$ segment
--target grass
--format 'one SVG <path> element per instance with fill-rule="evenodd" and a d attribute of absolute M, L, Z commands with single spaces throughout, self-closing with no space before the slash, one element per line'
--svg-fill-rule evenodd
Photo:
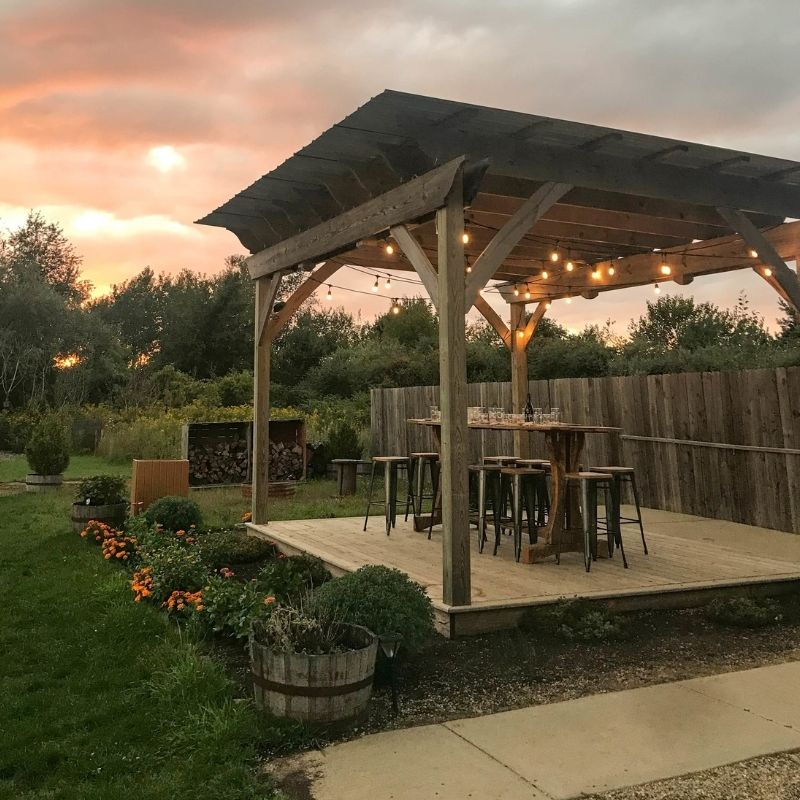
<path fill-rule="evenodd" d="M 66 480 L 76 480 L 95 475 L 102 474 L 120 475 L 124 477 L 130 477 L 131 471 L 131 464 L 118 464 L 112 463 L 99 456 L 91 455 L 75 455 L 71 457 L 69 465 L 65 471 L 64 476 Z M 15 455 L 0 454 L 0 482 L 24 481 L 26 474 L 30 472 L 25 455 Z"/>
<path fill-rule="evenodd" d="M 0 729 L 3 733 L 0 751 L 0 796 L 22 800 L 115 800 L 134 796 L 157 800 L 188 796 L 194 800 L 267 798 L 272 791 L 257 778 L 257 747 L 270 735 L 262 721 L 219 664 L 168 621 L 155 607 L 133 604 L 124 571 L 103 561 L 95 548 L 71 532 L 67 512 L 72 493 L 67 488 L 48 496 L 20 494 L 0 498 L 0 606 L 3 610 L 0 643 Z"/>

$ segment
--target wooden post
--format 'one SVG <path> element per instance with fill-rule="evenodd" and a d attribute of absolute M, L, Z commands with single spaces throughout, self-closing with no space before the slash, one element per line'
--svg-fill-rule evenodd
<path fill-rule="evenodd" d="M 443 540 L 443 601 L 449 605 L 467 605 L 471 602 L 467 454 L 466 348 L 465 337 L 465 264 L 462 237 L 464 229 L 463 200 L 463 171 L 459 168 L 444 207 L 437 211 L 438 251 L 438 276 L 440 368 L 441 444 L 441 477 Z"/>
<path fill-rule="evenodd" d="M 252 462 L 252 522 L 258 524 L 266 524 L 268 520 L 268 471 L 269 449 L 269 422 L 270 358 L 271 340 L 268 333 L 268 322 L 280 282 L 280 272 L 267 278 L 260 278 L 255 281 L 254 379 L 253 453 Z"/>
<path fill-rule="evenodd" d="M 512 412 L 518 414 L 523 413 L 528 393 L 528 374 L 527 343 L 524 336 L 526 303 L 517 303 L 511 305 L 510 329 L 511 333 L 511 356 Z M 529 434 L 519 431 L 514 431 L 514 454 L 522 458 L 530 458 L 530 447 Z"/>

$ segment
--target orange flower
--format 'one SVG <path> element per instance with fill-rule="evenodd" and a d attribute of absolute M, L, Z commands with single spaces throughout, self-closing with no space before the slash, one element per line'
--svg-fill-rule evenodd
<path fill-rule="evenodd" d="M 252 512 L 246 512 L 241 516 L 241 521 L 245 523 L 248 523 L 252 521 Z"/>
<path fill-rule="evenodd" d="M 265 597 L 263 601 L 265 605 L 271 605 L 275 604 L 276 600 L 275 596 L 271 595 Z"/>

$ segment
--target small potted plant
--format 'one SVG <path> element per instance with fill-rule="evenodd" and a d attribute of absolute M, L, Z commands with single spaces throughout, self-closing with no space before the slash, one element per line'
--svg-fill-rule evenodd
<path fill-rule="evenodd" d="M 125 482 L 123 478 L 109 475 L 101 475 L 88 478 L 80 482 L 72 507 L 72 515 L 73 529 L 77 532 L 83 531 L 90 520 L 98 521 L 118 529 L 123 525 L 128 507 Z"/>
<path fill-rule="evenodd" d="M 344 724 L 358 719 L 365 711 L 371 694 L 378 644 L 376 636 L 363 627 L 343 623 L 327 616 L 288 606 L 273 606 L 270 614 L 253 622 L 249 644 L 251 668 L 256 704 L 275 716 L 297 720 L 314 725 Z M 273 597 L 266 597 L 264 602 L 274 601 Z"/>
<path fill-rule="evenodd" d="M 43 492 L 57 489 L 63 481 L 63 472 L 69 464 L 70 456 L 69 437 L 65 426 L 57 416 L 52 415 L 43 418 L 35 427 L 26 448 L 26 456 L 31 472 L 26 477 L 26 489 L 31 492 Z"/>

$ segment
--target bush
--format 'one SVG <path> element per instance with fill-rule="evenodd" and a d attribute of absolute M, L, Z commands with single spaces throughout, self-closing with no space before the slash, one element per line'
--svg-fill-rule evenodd
<path fill-rule="evenodd" d="M 180 452 L 181 421 L 165 415 L 158 418 L 140 418 L 132 421 L 110 424 L 103 428 L 97 452 L 108 460 L 119 463 L 129 462 L 133 459 L 162 459 L 177 458 Z"/>
<path fill-rule="evenodd" d="M 62 421 L 56 415 L 50 415 L 42 419 L 35 427 L 26 448 L 26 454 L 29 465 L 33 473 L 43 475 L 59 475 L 65 470 L 69 463 L 70 442 L 68 432 Z"/>
<path fill-rule="evenodd" d="M 347 422 L 341 421 L 334 424 L 330 429 L 327 442 L 328 453 L 331 458 L 354 459 L 360 459 L 362 452 L 362 447 L 358 432 Z"/>
<path fill-rule="evenodd" d="M 580 601 L 561 602 L 534 613 L 526 622 L 526 627 L 541 627 L 551 633 L 566 639 L 587 642 L 594 642 L 619 639 L 625 635 L 626 629 L 622 618 L 610 615 L 606 609 Z"/>
<path fill-rule="evenodd" d="M 216 531 L 201 534 L 197 539 L 200 556 L 204 564 L 210 569 L 218 569 L 225 566 L 255 562 L 274 557 L 277 551 L 273 544 L 262 539 L 252 536 L 240 531 Z"/>
<path fill-rule="evenodd" d="M 145 519 L 152 525 L 161 525 L 166 530 L 172 532 L 181 530 L 186 531 L 193 527 L 200 528 L 202 524 L 202 516 L 199 506 L 193 501 L 187 498 L 175 496 L 167 496 L 158 499 L 150 505 L 144 514 Z"/>
<path fill-rule="evenodd" d="M 706 616 L 711 620 L 719 624 L 732 627 L 755 628 L 763 627 L 780 622 L 783 617 L 779 605 L 774 600 L 766 599 L 755 599 L 747 597 L 734 597 L 727 599 L 718 599 L 711 602 L 706 608 Z"/>
<path fill-rule="evenodd" d="M 319 558 L 304 554 L 290 557 L 280 557 L 263 568 L 256 577 L 257 584 L 264 595 L 274 596 L 278 602 L 285 603 L 298 602 L 308 593 L 330 580 L 331 576 Z"/>
<path fill-rule="evenodd" d="M 186 547 L 175 541 L 170 541 L 155 548 L 144 547 L 140 552 L 142 563 L 149 568 L 152 579 L 151 593 L 155 600 L 164 601 L 176 590 L 195 592 L 202 588 L 207 578 L 207 572 L 200 559 L 199 554 L 194 547 Z"/>
<path fill-rule="evenodd" d="M 212 576 L 204 588 L 202 593 L 204 610 L 202 619 L 206 626 L 215 632 L 241 639 L 247 638 L 253 621 L 259 617 L 268 613 L 272 605 L 271 598 L 263 594 L 254 580 L 244 584 L 232 577 L 221 575 Z"/>
<path fill-rule="evenodd" d="M 403 572 L 383 566 L 371 565 L 360 568 L 352 573 L 328 582 L 314 593 L 314 606 L 321 613 L 333 614 L 343 622 L 360 625 L 379 635 L 390 632 L 397 632 L 403 636 L 403 651 L 416 652 L 433 633 L 433 607 L 422 586 L 413 581 Z"/>
<path fill-rule="evenodd" d="M 120 477 L 105 475 L 89 477 L 80 483 L 75 498 L 75 503 L 95 506 L 116 504 L 126 502 L 126 487 L 125 480 Z"/>

